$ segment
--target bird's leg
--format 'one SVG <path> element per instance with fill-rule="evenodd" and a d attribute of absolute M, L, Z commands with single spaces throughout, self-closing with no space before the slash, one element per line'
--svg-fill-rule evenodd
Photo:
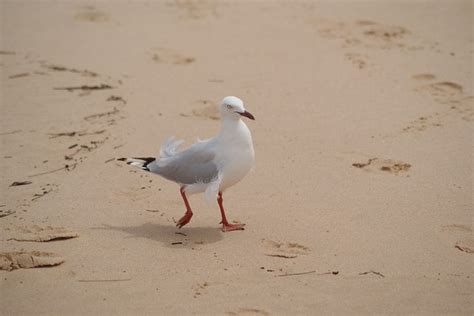
<path fill-rule="evenodd" d="M 186 196 L 185 192 L 185 188 L 184 186 L 180 188 L 180 192 L 183 199 L 186 207 L 186 211 L 183 217 L 177 222 L 176 226 L 179 228 L 180 228 L 187 224 L 191 219 L 193 215 L 192 211 Z"/>
<path fill-rule="evenodd" d="M 223 193 L 219 192 L 217 200 L 219 205 L 222 218 L 221 224 L 222 223 L 223 224 L 222 229 L 223 232 L 231 231 L 236 230 L 244 230 L 244 228 L 245 224 L 229 224 L 226 218 L 224 209 L 223 205 L 223 201 L 222 194 Z"/>

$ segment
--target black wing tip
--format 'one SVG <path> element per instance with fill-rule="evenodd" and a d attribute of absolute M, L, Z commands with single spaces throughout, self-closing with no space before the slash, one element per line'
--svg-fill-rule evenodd
<path fill-rule="evenodd" d="M 152 157 L 134 157 L 131 159 L 142 160 L 145 162 L 144 165 L 145 166 L 146 166 L 152 162 L 156 160 L 156 158 Z"/>
<path fill-rule="evenodd" d="M 148 167 L 149 164 L 156 160 L 156 158 L 152 157 L 135 157 L 131 158 L 131 159 L 144 161 L 143 162 L 142 165 L 134 165 L 136 166 L 143 170 L 150 171 Z M 130 159 L 128 158 L 117 158 L 118 161 L 123 161 L 127 163 L 129 165 L 133 164 L 134 162 L 133 160 L 127 161 Z"/>

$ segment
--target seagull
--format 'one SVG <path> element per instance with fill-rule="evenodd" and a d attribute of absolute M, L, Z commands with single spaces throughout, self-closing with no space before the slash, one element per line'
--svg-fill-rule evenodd
<path fill-rule="evenodd" d="M 226 217 L 223 202 L 223 194 L 225 190 L 242 180 L 254 165 L 255 157 L 251 133 L 246 124 L 242 120 L 243 116 L 254 121 L 254 116 L 245 109 L 243 101 L 235 96 L 227 96 L 222 101 L 219 108 L 221 121 L 221 130 L 215 137 L 204 140 L 200 140 L 184 149 L 179 151 L 179 146 L 185 142 L 174 137 L 167 138 L 160 148 L 159 157 L 135 158 L 119 158 L 120 161 L 124 161 L 128 164 L 158 175 L 176 183 L 180 186 L 180 192 L 186 208 L 185 215 L 175 224 L 179 229 L 189 223 L 193 215 L 187 196 L 198 193 L 204 193 L 206 199 L 209 203 L 217 199 L 221 214 L 222 231 L 244 230 L 245 223 L 229 223 Z"/>

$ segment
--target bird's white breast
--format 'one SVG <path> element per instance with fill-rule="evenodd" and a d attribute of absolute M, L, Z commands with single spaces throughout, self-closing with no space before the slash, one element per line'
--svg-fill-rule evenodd
<path fill-rule="evenodd" d="M 220 186 L 220 190 L 222 191 L 240 181 L 252 168 L 254 164 L 255 155 L 250 132 L 245 123 L 239 121 L 239 124 L 236 129 L 222 139 L 221 145 L 217 154 L 218 158 L 219 168 L 222 174 L 222 178 Z"/>

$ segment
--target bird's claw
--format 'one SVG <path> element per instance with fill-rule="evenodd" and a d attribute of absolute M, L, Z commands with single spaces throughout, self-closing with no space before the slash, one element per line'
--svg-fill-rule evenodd
<path fill-rule="evenodd" d="M 244 229 L 245 224 L 239 223 L 236 224 L 222 223 L 223 224 L 221 230 L 224 232 L 226 232 L 238 230 L 244 230 L 245 228 Z"/>
<path fill-rule="evenodd" d="M 176 227 L 180 229 L 181 228 L 190 222 L 191 219 L 193 214 L 191 213 L 187 213 L 176 223 Z"/>

